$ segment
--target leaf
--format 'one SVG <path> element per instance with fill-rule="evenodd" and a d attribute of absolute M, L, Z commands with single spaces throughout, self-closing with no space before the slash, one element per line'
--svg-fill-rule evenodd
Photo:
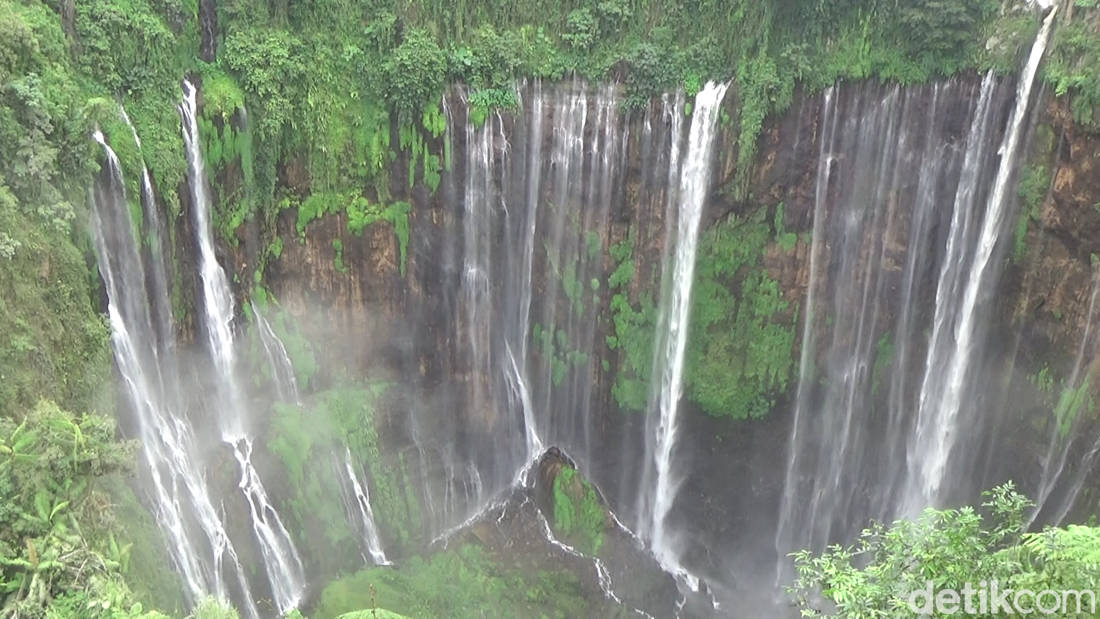
<path fill-rule="evenodd" d="M 49 521 L 53 521 L 56 515 L 68 507 L 69 503 L 68 501 L 63 501 L 55 505 L 50 513 Z"/>
<path fill-rule="evenodd" d="M 34 498 L 36 511 L 39 519 L 46 522 L 50 520 L 49 515 L 51 511 L 51 502 L 49 494 L 43 490 L 36 493 Z"/>
<path fill-rule="evenodd" d="M 18 438 L 14 443 L 11 449 L 16 455 L 27 455 L 24 451 L 38 441 L 38 434 L 34 431 L 30 431 Z"/>
<path fill-rule="evenodd" d="M 122 547 L 118 557 L 122 572 L 128 572 L 130 556 L 133 543 L 128 543 Z"/>

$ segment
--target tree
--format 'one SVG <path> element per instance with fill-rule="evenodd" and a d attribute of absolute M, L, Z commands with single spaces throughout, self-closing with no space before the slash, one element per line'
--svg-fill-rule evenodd
<path fill-rule="evenodd" d="M 1024 513 L 1032 504 L 1008 483 L 986 493 L 987 517 L 983 518 L 971 506 L 955 510 L 928 509 L 915 521 L 898 521 L 889 526 L 876 523 L 862 533 L 860 541 L 853 547 L 832 546 L 818 557 L 805 550 L 794 555 L 799 576 L 791 590 L 804 616 L 855 619 L 918 617 L 910 605 L 911 594 L 932 584 L 933 591 L 953 590 L 959 592 L 996 580 L 1004 588 L 1035 591 L 1095 590 L 1100 580 L 1100 529 L 1088 527 L 1049 528 L 1041 532 L 1026 533 Z M 990 615 L 969 613 L 968 616 L 994 616 Z"/>
<path fill-rule="evenodd" d="M 413 116 L 442 91 L 447 65 L 446 56 L 433 39 L 424 31 L 413 30 L 408 32 L 404 40 L 387 59 L 385 66 L 385 73 L 388 84 L 387 98 L 396 111 Z"/>
<path fill-rule="evenodd" d="M 135 444 L 115 442 L 113 421 L 95 415 L 77 415 L 61 410 L 54 402 L 42 401 L 22 419 L 0 418 L 0 618 L 40 617 L 51 606 L 55 616 L 97 618 L 104 612 L 132 606 L 129 594 L 119 575 L 128 562 L 129 546 L 117 544 L 111 526 L 109 504 L 95 489 L 95 479 L 131 468 Z M 64 612 L 71 607 L 81 612 Z"/>

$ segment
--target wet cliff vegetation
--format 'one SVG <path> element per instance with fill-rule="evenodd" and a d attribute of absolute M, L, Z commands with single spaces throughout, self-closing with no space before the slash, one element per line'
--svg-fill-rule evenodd
<path fill-rule="evenodd" d="M 991 1 L 795 0 L 351 1 L 0 0 L 0 522 L 0 617 L 116 618 L 184 614 L 181 591 L 156 527 L 132 487 L 134 449 L 110 421 L 125 404 L 116 395 L 104 296 L 88 241 L 88 190 L 102 156 L 88 135 L 100 127 L 122 162 L 137 222 L 142 166 L 147 166 L 170 231 L 170 247 L 157 247 L 156 234 L 139 224 L 142 245 L 170 257 L 174 309 L 184 336 L 193 334 L 196 293 L 187 226 L 186 164 L 176 108 L 185 75 L 201 83 L 203 151 L 215 196 L 215 231 L 237 295 L 271 314 L 306 397 L 302 404 L 274 406 L 265 443 L 283 485 L 286 516 L 312 570 L 339 579 L 314 596 L 315 616 L 385 617 L 389 608 L 414 617 L 475 616 L 488 607 L 500 616 L 582 616 L 594 612 L 592 585 L 553 565 L 511 569 L 470 538 L 435 554 L 410 452 L 385 452 L 378 444 L 399 397 L 388 391 L 394 364 L 342 354 L 359 344 L 314 342 L 297 322 L 306 311 L 281 312 L 273 290 L 293 296 L 291 255 L 330 278 L 369 269 L 380 291 L 410 283 L 419 223 L 428 229 L 429 205 L 444 199 L 443 179 L 459 157 L 445 138 L 447 97 L 463 97 L 474 124 L 521 109 L 519 81 L 618 83 L 622 114 L 644 115 L 666 91 L 694 95 L 708 79 L 733 83 L 721 120 L 729 155 L 699 249 L 685 395 L 702 412 L 722 422 L 765 417 L 790 398 L 798 367 L 801 280 L 792 265 L 807 258 L 811 225 L 768 192 L 768 133 L 793 106 L 838 81 L 876 80 L 906 84 L 1016 70 L 1039 23 L 1028 8 Z M 1020 300 L 1013 319 L 1045 332 L 1049 347 L 1027 360 L 1032 380 L 1015 387 L 1067 427 L 1092 406 L 1087 382 L 1066 385 L 1066 355 L 1076 337 L 1061 316 L 1077 306 L 1047 281 L 1099 256 L 1100 189 L 1089 164 L 1100 127 L 1100 11 L 1090 0 L 1066 3 L 1042 72 L 1047 107 L 1019 186 L 1021 205 L 1007 279 Z M 554 266 L 563 298 L 576 313 L 601 312 L 601 354 L 580 351 L 562 325 L 536 324 L 531 337 L 555 385 L 569 372 L 597 374 L 608 405 L 626 412 L 646 409 L 660 284 L 653 268 L 655 242 L 634 221 L 592 237 Z M 977 536 L 1007 561 L 1027 552 L 1034 577 L 1094 578 L 1095 553 L 1081 550 L 1082 528 L 1029 537 L 1013 527 L 982 538 L 970 512 L 948 512 L 914 524 Z M 352 450 L 369 471 L 382 538 L 408 561 L 400 572 L 379 567 L 352 574 L 363 562 L 330 474 L 329 454 Z M 593 485 L 568 466 L 551 483 L 552 527 L 581 550 L 601 555 L 612 529 Z M 851 573 L 841 550 L 816 561 L 803 555 L 804 590 Z M 889 552 L 913 552 L 910 528 L 884 535 Z M 1003 492 L 992 505 L 999 515 L 1018 519 L 1021 499 Z M 210 603 L 194 609 L 196 619 L 230 615 Z M 396 314 L 402 307 L 395 294 L 378 293 Z M 878 342 L 881 359 L 890 358 L 889 337 Z"/>

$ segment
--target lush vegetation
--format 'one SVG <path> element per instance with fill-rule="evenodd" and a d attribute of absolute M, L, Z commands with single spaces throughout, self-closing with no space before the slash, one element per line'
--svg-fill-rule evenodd
<path fill-rule="evenodd" d="M 569 542 L 583 552 L 593 555 L 598 554 L 603 542 L 603 537 L 608 518 L 607 511 L 601 503 L 594 487 L 571 467 L 563 466 L 553 481 L 553 521 L 555 529 Z"/>
<path fill-rule="evenodd" d="M 125 619 L 162 616 L 144 611 L 122 577 L 129 572 L 144 583 L 154 574 L 137 575 L 130 572 L 133 543 L 126 525 L 112 507 L 112 478 L 132 468 L 135 444 L 114 441 L 114 422 L 98 415 L 75 415 L 44 399 L 18 420 L 0 416 L 0 617 L 40 617 L 49 610 L 51 616 L 90 619 Z M 133 540 L 141 544 L 155 544 L 156 537 Z M 167 566 L 143 565 L 143 569 L 163 571 Z M 171 596 L 160 601 L 171 605 Z"/>
<path fill-rule="evenodd" d="M 578 576 L 571 571 L 541 571 L 531 574 L 518 570 L 505 568 L 500 561 L 477 544 L 463 544 L 435 554 L 428 558 L 413 557 L 399 568 L 371 568 L 337 580 L 325 587 L 311 619 L 332 619 L 349 612 L 364 609 L 384 608 L 415 619 L 479 619 L 489 612 L 494 616 L 565 618 L 614 615 L 595 612 L 583 595 Z M 373 619 L 368 609 L 357 616 Z"/>
<path fill-rule="evenodd" d="M 1100 128 L 1100 37 L 1096 36 L 1100 26 L 1097 17 L 1100 13 L 1100 5 L 1094 0 L 1076 0 L 1067 7 L 1075 13 L 1075 18 L 1055 31 L 1049 55 L 1043 69 L 1044 79 L 1054 87 L 1055 95 L 1069 97 L 1071 109 L 1076 121 L 1094 129 Z"/>
<path fill-rule="evenodd" d="M 386 459 L 380 451 L 376 426 L 377 404 L 387 385 L 350 385 L 314 394 L 307 405 L 276 404 L 268 435 L 268 449 L 282 462 L 287 478 L 289 512 L 297 538 L 312 540 L 305 549 L 309 559 L 325 573 L 333 573 L 361 563 L 358 535 L 351 527 L 341 496 L 350 489 L 340 485 L 352 483 L 336 473 L 345 471 L 345 458 L 348 453 L 361 482 L 369 485 L 370 499 L 387 550 L 394 552 L 420 537 L 421 520 L 418 500 L 403 460 L 399 458 Z"/>
<path fill-rule="evenodd" d="M 910 595 L 931 581 L 936 592 L 950 589 L 960 593 L 997 580 L 1001 589 L 1040 591 L 1094 591 L 1100 575 L 1100 528 L 1073 525 L 1026 533 L 1025 512 L 1032 505 L 1009 484 L 986 493 L 984 515 L 971 507 L 943 510 L 928 509 L 915 521 L 899 521 L 890 525 L 876 524 L 864 531 L 858 544 L 852 547 L 833 546 L 817 557 L 806 550 L 795 555 L 799 576 L 792 590 L 804 616 L 858 619 L 919 616 L 909 606 Z M 982 609 L 977 595 L 971 596 L 967 616 L 1002 616 L 1006 612 L 993 610 L 991 597 Z M 1085 596 L 1085 614 L 1061 614 L 1056 616 L 1091 616 Z M 955 598 L 955 612 L 964 610 L 962 597 Z M 1049 608 L 1052 598 L 1047 597 L 1043 604 Z M 955 614 L 935 612 L 931 616 Z"/>
<path fill-rule="evenodd" d="M 794 233 L 786 232 L 782 224 L 783 208 L 780 204 L 774 217 L 775 227 L 769 226 L 767 209 L 758 209 L 755 214 L 742 217 L 733 216 L 707 230 L 700 241 L 692 301 L 693 305 L 687 356 L 688 396 L 708 414 L 737 418 L 762 417 L 774 408 L 776 395 L 784 393 L 794 366 L 795 310 L 763 267 L 764 252 L 773 236 L 781 248 L 790 251 L 798 241 Z"/>
<path fill-rule="evenodd" d="M 608 251 L 615 267 L 608 279 L 608 287 L 612 295 L 610 303 L 613 331 L 605 340 L 611 350 L 620 352 L 612 393 L 620 407 L 630 410 L 645 411 L 649 394 L 649 383 L 653 360 L 653 339 L 657 318 L 657 309 L 650 292 L 633 292 L 641 299 L 635 302 L 631 300 L 631 289 L 652 291 L 652 287 L 636 287 L 634 282 L 636 274 L 634 253 L 635 231 L 631 228 L 626 239 L 612 245 Z"/>
<path fill-rule="evenodd" d="M 178 614 L 179 594 L 154 525 L 123 480 L 134 445 L 114 441 L 114 426 L 95 414 L 112 411 L 109 337 L 87 244 L 87 189 L 103 155 L 88 135 L 98 126 L 122 162 L 138 235 L 151 246 L 138 201 L 142 166 L 149 168 L 172 240 L 181 221 L 179 190 L 187 172 L 176 107 L 185 75 L 201 83 L 200 136 L 216 202 L 215 228 L 222 241 L 236 246 L 247 222 L 259 223 L 261 248 L 252 297 L 267 311 L 263 267 L 320 217 L 343 217 L 348 237 L 330 240 L 336 270 L 349 270 L 346 244 L 373 225 L 391 227 L 403 274 L 410 242 L 413 190 L 434 194 L 451 160 L 440 139 L 447 123 L 439 103 L 449 83 L 466 84 L 473 123 L 519 105 L 512 83 L 516 77 L 618 79 L 625 85 L 627 107 L 641 107 L 657 92 L 682 86 L 690 96 L 709 78 L 735 83 L 741 193 L 765 116 L 789 106 L 798 81 L 815 90 L 842 78 L 881 78 L 912 82 L 988 65 L 1009 71 L 1035 20 L 996 15 L 994 0 L 691 1 L 687 0 L 470 0 L 455 2 L 228 0 L 216 4 L 216 30 L 202 38 L 197 0 L 0 1 L 0 596 L 0 616 L 69 616 L 93 619 L 150 616 L 142 604 Z M 741 417 L 762 415 L 789 380 L 794 311 L 761 264 L 768 243 L 789 251 L 797 242 L 777 211 L 771 229 L 761 214 L 722 222 L 702 243 L 689 362 L 688 395 L 709 414 Z M 292 488 L 288 520 L 311 544 L 309 561 L 335 570 L 358 560 L 330 466 L 347 449 L 369 483 L 386 544 L 409 549 L 421 537 L 419 508 L 402 459 L 382 457 L 375 424 L 381 387 L 357 385 L 314 394 L 306 406 L 278 406 L 270 422 L 268 445 Z M 479 550 L 466 548 L 395 571 L 371 571 L 357 577 L 378 585 L 380 605 L 415 616 L 474 616 L 475 608 L 495 608 L 501 616 L 524 616 L 534 607 L 549 615 L 586 616 L 575 581 L 560 573 L 527 580 L 497 572 Z M 618 355 L 613 395 L 623 408 L 645 409 L 656 311 L 651 282 L 637 282 L 633 234 L 609 248 L 613 269 L 607 281 L 612 329 L 606 344 Z M 1094 127 L 1100 102 L 1100 56 L 1093 0 L 1077 0 L 1074 20 L 1058 30 L 1044 76 L 1058 94 L 1068 96 L 1076 119 Z M 566 475 L 554 490 L 563 497 L 555 526 L 598 552 L 602 531 L 593 489 Z M 273 311 L 272 326 L 287 346 L 302 391 L 316 389 L 317 357 L 287 317 Z M 570 347 L 560 326 L 546 325 L 536 335 L 556 381 L 588 359 Z M 570 304 L 579 315 L 602 287 L 600 280 L 579 281 L 576 259 L 557 272 Z M 1055 406 L 1061 428 L 1093 406 L 1082 386 Z M 374 600 L 339 605 L 328 591 L 321 608 L 335 613 L 374 607 Z M 234 614 L 210 601 L 195 610 L 196 619 Z M 1028 203 L 1043 177 L 1030 171 L 1022 190 Z M 182 318 L 181 273 L 173 273 L 174 308 Z M 983 43 L 990 32 L 1002 41 L 990 52 Z M 295 230 L 278 230 L 279 221 L 291 221 Z"/>
<path fill-rule="evenodd" d="M 250 323 L 255 321 L 252 305 L 265 317 L 277 338 L 282 342 L 295 375 L 296 383 L 300 391 L 306 392 L 317 388 L 316 381 L 319 371 L 319 366 L 314 347 L 301 331 L 299 323 L 294 317 L 279 306 L 272 295 L 258 283 L 252 290 L 251 304 L 245 304 L 242 308 L 245 317 Z M 267 389 L 274 377 L 269 374 L 271 370 L 257 328 L 249 329 L 247 340 L 243 343 L 249 367 L 255 372 L 253 377 L 254 387 L 261 391 Z"/>

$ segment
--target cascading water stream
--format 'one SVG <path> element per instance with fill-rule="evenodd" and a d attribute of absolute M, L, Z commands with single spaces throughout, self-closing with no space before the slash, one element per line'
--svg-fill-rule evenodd
<path fill-rule="evenodd" d="M 957 438 L 960 413 L 964 403 L 964 389 L 978 346 L 977 338 L 978 308 L 981 295 L 986 293 L 994 276 L 993 254 L 1003 228 L 1003 222 L 1009 206 L 1009 184 L 1015 169 L 1017 151 L 1025 123 L 1032 87 L 1050 35 L 1057 8 L 1052 6 L 1045 18 L 1033 46 L 1018 85 L 1015 104 L 1000 153 L 1001 159 L 982 225 L 975 256 L 972 263 L 960 305 L 952 315 L 953 335 L 945 361 L 931 355 L 944 349 L 936 346 L 935 332 L 922 388 L 915 437 L 909 451 L 914 466 L 907 484 L 907 512 L 912 515 L 930 505 L 937 505 L 952 449 Z M 947 326 L 941 317 L 949 304 L 954 306 L 955 295 L 939 296 L 946 290 L 941 286 L 937 296 L 937 330 Z M 952 265 L 945 264 L 945 277 Z"/>
<path fill-rule="evenodd" d="M 352 486 L 355 506 L 361 531 L 361 538 L 372 561 L 376 565 L 386 565 L 390 564 L 383 550 L 366 485 L 361 483 L 355 471 L 350 450 L 345 447 L 344 470 Z"/>
<path fill-rule="evenodd" d="M 534 266 L 535 241 L 538 217 L 539 189 L 542 139 L 534 139 L 532 143 L 528 163 L 525 201 L 526 205 L 524 227 L 524 251 L 521 272 L 521 292 L 516 332 L 511 335 L 518 349 L 518 359 L 512 349 L 513 342 L 506 339 L 507 353 L 511 367 L 506 369 L 505 376 L 511 376 L 514 382 L 513 391 L 519 394 L 523 414 L 528 461 L 538 457 L 544 448 L 538 433 L 534 407 L 528 387 L 527 363 L 529 324 L 532 299 L 532 277 Z M 536 79 L 532 99 L 532 134 L 539 137 L 542 133 L 543 111 L 542 81 Z"/>
<path fill-rule="evenodd" d="M 254 302 L 250 306 L 259 335 L 264 352 L 272 371 L 279 401 L 300 404 L 300 400 L 296 378 L 291 360 L 282 341 L 277 336 L 269 323 L 260 312 Z"/>
<path fill-rule="evenodd" d="M 173 407 L 180 403 L 170 397 L 179 392 L 159 386 L 178 382 L 178 376 L 167 372 L 168 367 L 175 371 L 174 346 L 155 351 L 156 332 L 145 284 L 146 277 L 132 231 L 134 226 L 127 206 L 121 168 L 116 156 L 98 131 L 94 136 L 106 152 L 110 180 L 108 184 L 97 183 L 92 198 L 92 231 L 99 269 L 106 286 L 115 358 L 135 416 L 152 490 L 153 509 L 159 525 L 168 539 L 168 546 L 192 604 L 208 593 L 227 598 L 229 593 L 222 570 L 230 570 L 241 593 L 240 609 L 251 619 L 259 616 L 250 594 L 242 566 L 214 507 L 193 450 L 194 440 L 191 425 Z"/>
<path fill-rule="evenodd" d="M 678 199 L 680 184 L 680 157 L 682 137 L 684 99 L 682 91 L 678 91 L 673 97 L 666 93 L 662 97 L 662 118 L 669 124 L 669 164 L 667 172 L 667 186 L 665 200 L 665 222 L 661 264 L 661 299 L 669 298 L 672 272 L 670 268 L 675 239 L 673 223 L 677 217 Z M 653 526 L 652 520 L 655 509 L 652 491 L 656 484 L 652 453 L 655 430 L 646 430 L 646 454 L 641 481 L 641 492 L 637 493 L 637 508 L 638 520 L 636 528 L 643 540 L 649 540 Z M 668 328 L 658 328 L 654 338 L 654 357 L 667 348 L 666 341 L 669 335 Z M 666 325 L 668 306 L 664 303 L 660 303 L 657 325 Z M 660 391 L 650 390 L 648 407 L 652 409 L 659 407 L 656 399 Z M 647 417 L 647 422 L 653 418 L 652 414 Z"/>
<path fill-rule="evenodd" d="M 143 165 L 141 184 L 141 202 L 144 216 L 148 224 L 149 231 L 146 238 L 150 245 L 149 249 L 152 262 L 150 271 L 151 283 L 152 307 L 157 333 L 158 351 L 163 374 L 173 377 L 177 375 L 175 326 L 172 314 L 171 301 L 165 258 L 165 250 L 167 246 L 167 234 L 158 208 L 150 174 L 147 166 Z M 132 133 L 135 143 L 140 150 L 142 146 L 140 138 L 125 109 L 120 106 L 120 114 Z M 164 387 L 172 390 L 178 386 L 175 380 L 169 380 Z"/>
<path fill-rule="evenodd" d="M 305 584 L 302 564 L 288 532 L 271 503 L 251 459 L 253 448 L 253 439 L 246 436 L 229 442 L 242 473 L 239 485 L 249 505 L 252 527 L 259 543 L 275 602 L 280 614 L 296 608 L 300 602 Z"/>
<path fill-rule="evenodd" d="M 999 276 L 995 247 L 1008 212 L 1010 187 L 1035 67 L 1050 30 L 1048 14 L 1014 101 L 1007 85 L 989 73 L 976 89 L 964 80 L 923 86 L 839 85 L 826 90 L 814 131 L 819 143 L 806 303 L 803 309 L 801 358 L 774 546 L 778 560 L 774 583 L 781 589 L 795 576 L 787 554 L 806 549 L 819 553 L 832 543 L 850 544 L 869 520 L 884 522 L 912 515 L 952 494 L 976 491 L 964 483 L 941 483 L 951 442 L 981 434 L 982 414 L 961 415 L 961 407 L 981 405 L 959 388 L 960 377 L 977 380 L 976 361 L 987 349 L 979 322 L 982 302 Z M 1002 114 L 1014 102 L 1016 110 L 1005 127 Z M 999 161 L 996 149 L 1001 126 L 1005 128 Z M 920 302 L 934 295 L 935 306 Z M 937 447 L 937 433 L 947 442 Z"/>
<path fill-rule="evenodd" d="M 202 284 L 205 329 L 219 389 L 215 399 L 223 441 L 230 445 L 240 466 L 241 476 L 239 486 L 250 508 L 251 523 L 264 559 L 264 565 L 278 612 L 284 613 L 298 606 L 305 587 L 303 567 L 297 551 L 278 514 L 271 503 L 251 459 L 253 439 L 247 434 L 246 410 L 235 374 L 235 355 L 232 329 L 233 311 L 232 295 L 224 272 L 216 259 L 213 246 L 209 199 L 206 190 L 205 168 L 199 143 L 196 91 L 189 82 L 183 81 L 184 101 L 179 107 L 188 162 L 194 224 L 198 236 L 200 273 Z"/>
<path fill-rule="evenodd" d="M 1095 332 L 1095 322 L 1100 309 L 1097 303 L 1100 292 L 1100 268 L 1093 264 L 1088 307 L 1085 320 L 1085 326 L 1069 379 L 1064 385 L 1056 406 L 1047 451 L 1042 461 L 1042 469 L 1034 507 L 1027 523 L 1029 527 L 1036 521 L 1061 484 L 1070 451 L 1077 437 L 1077 432 L 1085 416 L 1080 414 L 1081 410 L 1095 405 L 1090 398 L 1091 368 L 1097 357 L 1097 342 Z M 1059 526 L 1077 498 L 1086 474 L 1090 469 L 1100 443 L 1099 436 L 1097 441 L 1081 461 L 1075 462 L 1078 472 L 1068 490 L 1057 504 L 1056 515 L 1051 524 Z"/>
<path fill-rule="evenodd" d="M 600 277 L 599 242 L 605 236 L 619 156 L 616 88 L 612 85 L 594 95 L 580 80 L 545 93 L 539 81 L 517 88 L 517 97 L 531 113 L 508 119 L 497 113 L 480 120 L 467 112 L 464 125 L 445 101 L 443 108 L 447 121 L 446 143 L 464 137 L 464 168 L 456 175 L 462 182 L 461 263 L 454 325 L 461 345 L 454 353 L 461 367 L 468 405 L 484 425 L 507 430 L 494 436 L 492 449 L 477 449 L 462 459 L 453 448 L 441 454 L 449 481 L 444 487 L 442 512 L 462 514 L 464 522 L 484 511 L 499 492 L 527 480 L 525 473 L 550 444 L 556 444 L 585 460 L 590 445 L 590 404 L 592 388 L 587 358 L 594 353 L 600 299 L 591 282 Z M 469 489 L 479 489 L 463 509 Z M 458 523 L 449 518 L 443 536 Z M 477 484 L 464 472 L 477 471 Z M 414 421 L 419 442 L 421 423 Z"/>
<path fill-rule="evenodd" d="M 801 498 L 799 459 L 803 428 L 803 417 L 808 411 L 810 386 L 808 376 L 816 343 L 815 316 L 815 279 L 824 245 L 825 204 L 828 191 L 830 174 L 832 170 L 832 149 L 836 123 L 836 108 L 834 87 L 829 87 L 824 94 L 821 141 L 816 179 L 813 219 L 814 225 L 812 236 L 809 267 L 810 273 L 803 323 L 803 341 L 801 347 L 798 382 L 790 440 L 788 447 L 788 460 L 776 536 L 776 547 L 778 555 L 776 581 L 777 589 L 787 582 L 785 555 L 794 547 L 794 539 L 799 530 L 806 530 L 806 525 L 794 522 L 798 503 Z"/>
<path fill-rule="evenodd" d="M 711 156 L 720 105 L 728 85 L 709 83 L 696 95 L 688 146 L 680 179 L 679 206 L 676 243 L 666 324 L 661 326 L 668 334 L 658 340 L 664 344 L 656 353 L 654 384 L 659 386 L 658 407 L 649 416 L 659 415 L 654 428 L 652 461 L 655 471 L 655 487 L 652 491 L 652 513 L 648 535 L 655 557 L 671 573 L 684 577 L 693 589 L 697 589 L 697 581 L 681 567 L 665 521 L 674 501 L 680 481 L 674 468 L 673 451 L 675 447 L 679 407 L 683 384 L 683 366 L 688 333 L 688 323 L 699 227 L 704 203 L 709 191 Z"/>

